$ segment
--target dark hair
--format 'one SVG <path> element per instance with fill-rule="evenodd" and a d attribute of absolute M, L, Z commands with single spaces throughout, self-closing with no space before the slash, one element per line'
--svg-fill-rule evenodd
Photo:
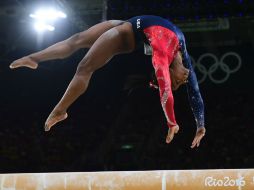
<path fill-rule="evenodd" d="M 158 85 L 158 83 L 154 72 L 150 72 L 152 73 L 149 75 L 129 75 L 126 79 L 123 89 L 124 90 L 130 91 L 137 88 L 144 88 L 148 87 L 152 88 L 157 89 Z"/>

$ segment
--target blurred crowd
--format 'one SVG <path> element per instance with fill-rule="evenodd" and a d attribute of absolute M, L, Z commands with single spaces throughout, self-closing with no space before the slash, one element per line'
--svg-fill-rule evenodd
<path fill-rule="evenodd" d="M 191 149 L 190 146 L 195 133 L 195 122 L 186 97 L 185 88 L 175 94 L 175 102 L 176 116 L 181 129 L 170 146 L 165 143 L 167 129 L 164 116 L 161 108 L 157 91 L 146 88 L 138 88 L 129 93 L 122 92 L 110 98 L 96 96 L 86 101 L 82 100 L 71 109 L 69 118 L 56 126 L 49 132 L 44 132 L 43 125 L 49 110 L 45 109 L 16 110 L 3 106 L 0 112 L 1 127 L 0 134 L 0 172 L 46 172 L 79 171 L 130 170 L 187 169 L 244 168 L 253 167 L 254 154 L 252 152 L 254 131 L 252 118 L 254 117 L 253 93 L 231 89 L 230 93 L 222 92 L 218 93 L 213 90 L 203 89 L 203 95 L 206 107 L 206 120 L 207 134 L 199 148 Z"/>

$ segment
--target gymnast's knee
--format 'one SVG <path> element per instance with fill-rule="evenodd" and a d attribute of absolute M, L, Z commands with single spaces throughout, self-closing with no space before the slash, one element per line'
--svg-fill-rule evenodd
<path fill-rule="evenodd" d="M 87 64 L 80 63 L 77 68 L 76 72 L 76 76 L 83 77 L 85 78 L 91 76 L 94 72 L 96 69 L 91 66 L 85 65 Z"/>

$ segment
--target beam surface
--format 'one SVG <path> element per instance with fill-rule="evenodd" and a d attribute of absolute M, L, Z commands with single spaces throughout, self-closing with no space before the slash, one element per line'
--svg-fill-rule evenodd
<path fill-rule="evenodd" d="M 87 172 L 81 173 L 77 172 L 65 173 L 36 173 L 14 174 L 0 174 L 0 190 L 254 190 L 254 169 L 231 169 L 225 170 L 182 170 L 160 171 L 130 171 L 108 172 Z"/>

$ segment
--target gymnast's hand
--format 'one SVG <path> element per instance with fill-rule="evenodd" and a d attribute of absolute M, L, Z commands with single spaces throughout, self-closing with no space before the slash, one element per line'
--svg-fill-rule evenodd
<path fill-rule="evenodd" d="M 206 131 L 207 130 L 203 127 L 201 127 L 197 128 L 197 129 L 194 139 L 192 143 L 191 148 L 192 148 L 196 147 L 194 146 L 199 147 L 200 143 L 200 142 L 205 135 Z"/>
<path fill-rule="evenodd" d="M 168 129 L 168 133 L 166 139 L 166 143 L 169 144 L 173 139 L 175 134 L 177 134 L 179 130 L 179 126 L 177 124 L 176 126 L 172 126 L 174 127 Z"/>

